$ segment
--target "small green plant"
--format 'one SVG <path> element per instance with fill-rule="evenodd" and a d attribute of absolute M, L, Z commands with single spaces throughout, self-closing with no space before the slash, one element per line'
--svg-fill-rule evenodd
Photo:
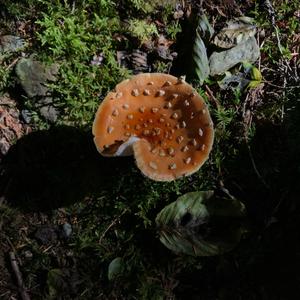
<path fill-rule="evenodd" d="M 181 26 L 178 20 L 174 21 L 173 21 L 168 24 L 166 28 L 166 31 L 168 35 L 171 39 L 175 39 L 178 33 L 180 33 L 182 30 Z"/>
<path fill-rule="evenodd" d="M 257 3 L 254 11 L 252 12 L 259 27 L 267 32 L 272 28 L 273 33 L 268 35 L 264 40 L 261 50 L 267 54 L 273 64 L 276 64 L 280 58 L 291 59 L 291 47 L 293 43 L 293 39 L 296 32 L 299 32 L 300 25 L 296 13 L 299 8 L 299 1 L 288 1 L 280 1 L 276 3 L 276 15 L 273 20 L 274 20 L 276 24 L 272 24 L 272 19 L 269 14 L 265 11 L 261 12 Z"/>
<path fill-rule="evenodd" d="M 153 65 L 154 70 L 153 71 L 161 73 L 169 73 L 172 66 L 172 62 L 155 61 Z"/>
<path fill-rule="evenodd" d="M 241 101 L 242 91 L 238 88 L 237 88 L 233 90 L 233 103 L 236 105 L 240 105 Z"/>
<path fill-rule="evenodd" d="M 10 72 L 5 66 L 1 65 L 0 66 L 0 93 L 3 93 L 3 91 L 7 86 L 9 82 Z"/>
<path fill-rule="evenodd" d="M 134 19 L 130 19 L 132 20 L 129 20 L 129 24 L 128 29 L 132 36 L 138 38 L 141 43 L 143 43 L 147 41 L 152 39 L 153 36 L 158 36 L 158 31 L 155 25 L 154 24 L 150 24 L 143 20 Z"/>
<path fill-rule="evenodd" d="M 225 108 L 221 106 L 216 110 L 215 111 L 215 116 L 219 125 L 219 127 L 225 130 L 228 125 L 232 122 L 235 116 L 235 112 L 236 113 L 233 108 L 231 108 L 225 109 Z"/>
<path fill-rule="evenodd" d="M 34 13 L 37 8 L 37 2 L 39 1 L 31 0 L 16 1 L 12 0 L 6 0 L 4 5 L 1 0 L 1 9 L 3 5 L 6 11 L 7 11 L 9 16 L 15 18 L 21 18 L 30 17 Z"/>
<path fill-rule="evenodd" d="M 120 25 L 118 15 L 112 11 L 114 3 L 108 0 L 96 5 L 95 1 L 79 4 L 79 7 L 73 8 L 66 3 L 57 2 L 55 6 L 47 5 L 47 10 L 43 12 L 42 17 L 36 22 L 39 27 L 39 31 L 37 37 L 41 44 L 42 48 L 40 55 L 41 59 L 49 63 L 55 62 L 60 65 L 59 77 L 56 83 L 50 85 L 54 95 L 57 100 L 57 104 L 65 113 L 66 118 L 62 118 L 61 122 L 69 124 L 86 125 L 91 123 L 95 112 L 99 104 L 99 98 L 103 98 L 110 89 L 118 82 L 129 74 L 126 70 L 119 67 L 116 60 L 115 49 L 115 43 L 113 38 L 113 34 L 120 31 Z M 46 5 L 49 1 L 43 0 L 42 2 Z"/>
<path fill-rule="evenodd" d="M 129 0 L 130 4 L 136 9 L 144 13 L 148 14 L 152 12 L 154 8 L 152 4 L 147 1 L 141 0 Z"/>

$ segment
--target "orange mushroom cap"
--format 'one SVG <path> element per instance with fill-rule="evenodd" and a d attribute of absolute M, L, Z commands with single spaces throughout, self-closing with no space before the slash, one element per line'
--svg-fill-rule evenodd
<path fill-rule="evenodd" d="M 214 134 L 213 124 L 209 112 L 203 99 L 195 91 L 192 86 L 186 83 L 183 78 L 177 78 L 168 74 L 154 73 L 147 73 L 134 76 L 130 79 L 125 80 L 116 86 L 115 91 L 109 93 L 100 105 L 93 124 L 93 132 L 95 145 L 100 153 L 105 156 L 134 155 L 138 167 L 145 176 L 157 181 L 171 181 L 180 177 L 190 175 L 199 170 L 203 163 L 207 160 L 213 144 Z"/>

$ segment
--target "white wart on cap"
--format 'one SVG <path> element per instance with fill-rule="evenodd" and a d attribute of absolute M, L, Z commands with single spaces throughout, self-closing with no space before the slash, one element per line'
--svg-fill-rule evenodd
<path fill-rule="evenodd" d="M 192 87 L 183 80 L 167 74 L 155 73 L 146 73 L 137 75 L 118 84 L 114 92 L 110 92 L 99 106 L 93 125 L 94 142 L 99 152 L 105 156 L 134 155 L 138 167 L 145 176 L 157 181 L 169 181 L 192 174 L 198 170 L 208 158 L 213 144 L 214 134 L 213 123 L 204 101 L 195 91 Z"/>

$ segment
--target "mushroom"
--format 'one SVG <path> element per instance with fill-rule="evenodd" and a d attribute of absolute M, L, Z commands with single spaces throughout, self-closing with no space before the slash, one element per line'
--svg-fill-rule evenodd
<path fill-rule="evenodd" d="M 195 91 L 192 86 L 186 83 L 183 77 L 177 78 L 168 74 L 154 73 L 145 73 L 136 75 L 118 84 L 113 92 L 109 92 L 99 107 L 93 125 L 94 141 L 98 151 L 105 156 L 117 156 L 134 155 L 138 167 L 145 176 L 157 181 L 169 181 L 195 173 L 203 164 L 207 160 L 213 144 L 214 134 L 213 124 L 205 102 Z"/>

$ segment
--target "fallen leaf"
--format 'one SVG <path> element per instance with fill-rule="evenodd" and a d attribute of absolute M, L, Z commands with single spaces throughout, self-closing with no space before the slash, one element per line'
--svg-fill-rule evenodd
<path fill-rule="evenodd" d="M 123 261 L 121 257 L 116 257 L 118 258 L 113 259 L 109 265 L 108 270 L 108 279 L 111 280 L 115 279 L 118 276 L 122 273 L 123 269 Z"/>
<path fill-rule="evenodd" d="M 201 37 L 205 40 L 210 40 L 214 34 L 214 30 L 210 23 L 209 23 L 208 19 L 206 15 L 201 15 L 199 19 L 199 21 L 198 30 Z"/>
<path fill-rule="evenodd" d="M 241 221 L 245 213 L 245 208 L 243 204 L 237 200 L 228 196 L 224 198 L 216 197 L 213 191 L 201 191 L 188 193 L 180 197 L 174 202 L 166 206 L 156 217 L 156 222 L 159 231 L 160 241 L 169 249 L 177 253 L 183 253 L 195 256 L 211 256 L 221 254 L 230 250 L 239 242 L 242 232 Z"/>
<path fill-rule="evenodd" d="M 209 30 L 204 23 L 203 19 L 200 19 L 198 29 L 197 27 L 195 40 L 193 48 L 193 58 L 195 65 L 195 71 L 197 75 L 201 85 L 202 85 L 205 80 L 209 76 L 210 72 L 209 66 L 209 62 L 207 54 L 206 47 L 203 40 L 202 41 L 201 34 L 205 36 L 205 30 Z"/>

